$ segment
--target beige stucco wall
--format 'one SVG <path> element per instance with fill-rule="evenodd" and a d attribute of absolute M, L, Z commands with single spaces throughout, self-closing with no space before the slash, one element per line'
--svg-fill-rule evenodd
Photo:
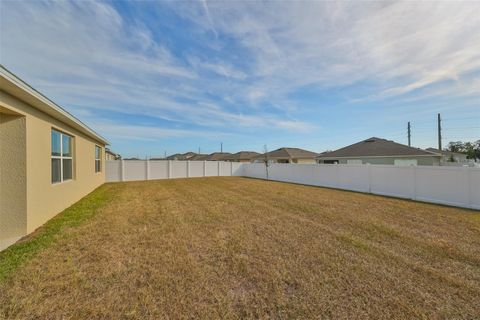
<path fill-rule="evenodd" d="M 27 179 L 26 188 L 26 215 L 27 219 L 26 232 L 30 233 L 54 216 L 86 195 L 105 182 L 105 161 L 102 161 L 102 169 L 100 173 L 95 173 L 95 144 L 102 146 L 102 155 L 101 159 L 105 159 L 104 145 L 46 114 L 39 111 L 7 93 L 0 91 L 0 107 L 19 113 L 25 117 L 26 137 L 26 175 Z M 73 180 L 55 184 L 51 183 L 51 131 L 53 127 L 74 137 L 73 144 L 74 165 L 73 172 Z"/>
<path fill-rule="evenodd" d="M 27 229 L 26 192 L 26 133 L 25 129 L 26 119 L 24 116 L 4 113 L 8 110 L 0 110 L 0 250 L 12 244 L 25 234 Z"/>

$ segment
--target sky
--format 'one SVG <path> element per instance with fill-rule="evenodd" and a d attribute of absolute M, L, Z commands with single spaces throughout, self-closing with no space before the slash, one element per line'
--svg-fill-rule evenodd
<path fill-rule="evenodd" d="M 375 136 L 407 144 L 407 122 L 411 121 L 412 147 L 437 147 L 437 113 L 441 113 L 444 145 L 451 141 L 472 141 L 480 139 L 480 2 L 360 2 L 162 1 L 46 1 L 2 1 L 0 5 L 0 63 L 110 141 L 110 148 L 124 156 L 154 157 L 189 151 L 208 153 L 219 151 L 221 143 L 226 152 L 269 150 L 281 147 L 298 147 L 317 152 L 336 149 Z"/>

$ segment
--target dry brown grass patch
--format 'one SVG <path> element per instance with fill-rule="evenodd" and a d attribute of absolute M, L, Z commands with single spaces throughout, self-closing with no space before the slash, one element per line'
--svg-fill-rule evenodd
<path fill-rule="evenodd" d="M 70 235 L 44 250 L 0 286 L 0 316 L 7 318 L 110 318 L 126 319 L 191 318 L 382 318 L 386 319 L 437 318 L 479 318 L 480 278 L 480 219 L 472 211 L 349 192 L 243 178 L 228 177 L 138 182 L 109 185 L 118 189 L 115 199 L 90 221 L 70 230 Z"/>

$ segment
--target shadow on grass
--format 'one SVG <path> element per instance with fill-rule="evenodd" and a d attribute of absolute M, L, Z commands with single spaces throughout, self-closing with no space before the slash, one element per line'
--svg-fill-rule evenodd
<path fill-rule="evenodd" d="M 0 253 L 0 283 L 4 281 L 16 270 L 22 265 L 31 259 L 43 249 L 52 245 L 60 237 L 68 237 L 67 229 L 71 227 L 76 227 L 95 216 L 113 196 L 115 192 L 111 185 L 103 185 L 92 192 L 50 220 L 31 234 L 23 238 L 18 242 Z"/>

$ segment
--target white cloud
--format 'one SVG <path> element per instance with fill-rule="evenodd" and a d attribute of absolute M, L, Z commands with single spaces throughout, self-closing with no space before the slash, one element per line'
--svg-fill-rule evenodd
<path fill-rule="evenodd" d="M 216 30 L 220 33 L 235 37 L 251 53 L 255 66 L 251 76 L 256 77 L 255 87 L 268 88 L 267 95 L 259 90 L 248 91 L 243 95 L 252 100 L 274 100 L 307 85 L 315 85 L 321 87 L 339 87 L 361 81 L 371 81 L 376 83 L 378 93 L 375 98 L 383 98 L 411 92 L 448 79 L 459 79 L 469 72 L 480 70 L 480 5 L 475 2 L 394 2 L 390 3 L 314 2 L 304 3 L 292 2 L 259 3 L 215 2 L 209 6 Z M 196 11 L 184 7 L 176 9 L 182 14 L 205 28 L 210 28 Z"/>
<path fill-rule="evenodd" d="M 480 7 L 479 3 L 391 2 L 205 2 L 153 2 L 149 8 L 169 6 L 180 16 L 195 22 L 195 30 L 209 48 L 209 53 L 200 54 L 187 42 L 183 54 L 174 54 L 161 37 L 155 37 L 155 29 L 145 21 L 128 22 L 109 4 L 101 2 L 2 2 L 1 18 L 0 60 L 15 72 L 54 99 L 65 104 L 83 106 L 79 111 L 93 113 L 97 110 L 159 118 L 187 126 L 193 124 L 220 130 L 271 129 L 295 132 L 309 132 L 323 125 L 311 124 L 316 119 L 302 119 L 303 104 L 290 96 L 305 87 L 322 89 L 341 88 L 357 83 L 369 82 L 369 89 L 354 93 L 351 101 L 390 99 L 411 93 L 427 96 L 480 96 L 478 88 L 480 69 Z M 182 130 L 163 132 L 132 128 L 132 132 L 167 134 L 182 134 Z M 455 84 L 445 87 L 431 88 L 445 82 Z M 113 132 L 113 124 L 109 122 L 105 129 Z M 227 42 L 236 44 L 229 48 Z"/>
<path fill-rule="evenodd" d="M 219 135 L 218 132 L 195 130 L 171 129 L 161 128 L 156 126 L 142 125 L 133 125 L 119 123 L 110 121 L 98 122 L 92 119 L 91 122 L 103 132 L 107 136 L 113 137 L 117 140 L 129 140 L 152 141 L 157 141 L 168 138 L 189 137 L 195 136 L 198 137 L 215 137 Z"/>

